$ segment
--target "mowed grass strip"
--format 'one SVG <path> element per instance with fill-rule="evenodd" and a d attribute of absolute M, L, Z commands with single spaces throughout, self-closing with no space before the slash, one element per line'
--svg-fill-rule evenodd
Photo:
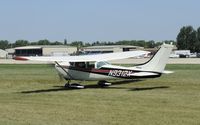
<path fill-rule="evenodd" d="M 143 124 L 154 125 L 168 125 L 175 124 L 177 125 L 200 124 L 200 65 L 167 65 L 167 69 L 175 71 L 175 74 L 165 75 L 156 79 L 148 79 L 140 81 L 125 82 L 111 81 L 117 84 L 107 88 L 100 88 L 95 85 L 97 81 L 91 82 L 83 82 L 89 88 L 78 90 L 63 89 L 64 81 L 60 81 L 54 66 L 48 65 L 0 65 L 0 125 L 69 125 L 95 125 L 110 124 L 108 125 L 124 124 L 145 125 Z"/>

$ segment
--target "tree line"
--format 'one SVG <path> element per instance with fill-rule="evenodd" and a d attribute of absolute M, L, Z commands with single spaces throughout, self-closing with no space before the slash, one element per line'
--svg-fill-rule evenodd
<path fill-rule="evenodd" d="M 177 36 L 177 48 L 180 50 L 190 50 L 192 52 L 198 52 L 199 54 L 200 50 L 200 27 L 196 30 L 191 26 L 185 26 L 181 28 L 179 34 Z"/>
<path fill-rule="evenodd" d="M 48 41 L 50 40 L 45 39 L 44 40 L 40 40 L 37 42 L 30 42 L 27 40 L 18 40 L 13 43 L 12 43 L 7 40 L 0 40 L 0 49 L 5 49 L 17 47 L 23 46 L 34 45 L 63 45 L 63 43 L 57 41 L 53 42 Z"/>
<path fill-rule="evenodd" d="M 172 40 L 160 42 L 156 42 L 152 40 L 151 41 L 139 40 L 124 40 L 115 42 L 105 41 L 96 41 L 91 43 L 87 42 L 79 41 L 74 41 L 70 43 L 67 43 L 67 42 L 65 39 L 64 42 L 57 42 L 59 41 L 52 42 L 48 41 L 50 40 L 44 39 L 44 40 L 40 40 L 37 42 L 30 42 L 27 40 L 18 40 L 13 43 L 12 43 L 7 40 L 0 40 L 0 49 L 5 49 L 3 50 L 10 48 L 25 46 L 34 45 L 66 45 L 78 47 L 78 48 L 92 46 L 97 45 L 95 46 L 112 45 L 128 45 L 139 46 L 147 48 L 153 48 L 159 46 L 164 42 L 167 43 L 171 43 L 172 41 L 175 45 L 176 43 L 176 42 Z"/>
<path fill-rule="evenodd" d="M 52 42 L 46 39 L 37 41 L 38 42 L 30 42 L 27 40 L 18 40 L 13 43 L 8 41 L 9 40 L 0 40 L 0 49 L 5 49 L 23 46 L 34 45 L 64 45 L 75 46 L 78 48 L 92 46 L 96 45 L 100 46 L 107 45 L 127 45 L 140 46 L 146 48 L 154 48 L 159 46 L 164 43 L 162 42 L 168 43 L 172 43 L 177 46 L 178 49 L 181 50 L 191 50 L 191 52 L 200 52 L 200 27 L 196 30 L 191 26 L 183 26 L 177 36 L 176 41 L 172 40 L 167 40 L 159 42 L 157 42 L 153 40 L 148 41 L 142 40 L 123 40 L 115 42 L 105 41 L 96 41 L 91 43 L 87 42 L 79 41 L 74 41 L 70 43 L 69 44 L 65 38 L 63 42 L 55 41 L 56 42 Z"/>

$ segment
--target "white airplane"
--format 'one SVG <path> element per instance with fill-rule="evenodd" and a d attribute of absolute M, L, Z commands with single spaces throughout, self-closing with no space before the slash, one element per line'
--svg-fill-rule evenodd
<path fill-rule="evenodd" d="M 138 65 L 131 67 L 127 67 L 115 65 L 112 65 L 106 61 L 122 59 L 126 58 L 135 57 L 136 57 L 147 54 L 149 52 L 140 50 L 138 51 L 121 52 L 117 53 L 102 54 L 96 55 L 71 56 L 59 57 L 17 57 L 14 59 L 19 60 L 27 60 L 42 61 L 55 62 L 55 67 L 58 72 L 64 79 L 68 81 L 65 85 L 65 87 L 78 88 L 83 88 L 85 87 L 77 83 L 71 84 L 70 83 L 71 80 L 77 80 L 84 81 L 99 80 L 98 84 L 102 87 L 108 86 L 112 84 L 108 82 L 105 80 L 122 79 L 129 79 L 154 78 L 159 77 L 163 74 L 173 73 L 170 71 L 165 71 L 164 69 L 168 60 L 168 59 L 173 47 L 173 45 L 165 44 L 163 44 L 157 52 L 150 60 L 143 64 Z"/>

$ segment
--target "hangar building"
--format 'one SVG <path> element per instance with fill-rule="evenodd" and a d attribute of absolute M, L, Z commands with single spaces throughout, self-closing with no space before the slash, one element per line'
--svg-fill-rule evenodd
<path fill-rule="evenodd" d="M 142 50 L 145 48 L 143 47 L 136 46 L 122 45 L 110 45 L 112 46 L 108 45 L 110 46 L 92 46 L 83 48 L 83 52 L 84 51 L 87 53 L 92 53 L 90 54 L 95 53 L 104 53 L 119 52 L 129 51 L 138 50 Z"/>
<path fill-rule="evenodd" d="M 56 45 L 46 45 L 42 46 L 28 46 L 18 47 L 14 48 L 15 51 L 14 55 L 17 56 L 64 56 L 75 53 L 77 50 L 77 48 L 75 47 L 70 46 Z"/>
<path fill-rule="evenodd" d="M 8 55 L 8 52 L 4 51 L 5 50 L 0 49 L 0 58 L 2 59 L 6 59 Z"/>

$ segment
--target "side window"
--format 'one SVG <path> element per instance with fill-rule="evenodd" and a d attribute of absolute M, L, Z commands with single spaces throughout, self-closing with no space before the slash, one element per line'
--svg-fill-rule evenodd
<path fill-rule="evenodd" d="M 95 66 L 94 62 L 70 62 L 70 66 L 80 68 L 89 68 L 90 69 L 95 67 Z"/>
<path fill-rule="evenodd" d="M 86 68 L 86 66 L 85 62 L 77 62 L 76 65 L 77 67 L 82 68 Z"/>
<path fill-rule="evenodd" d="M 96 67 L 95 66 L 94 62 L 86 62 L 86 68 L 90 68 L 89 69 Z"/>

